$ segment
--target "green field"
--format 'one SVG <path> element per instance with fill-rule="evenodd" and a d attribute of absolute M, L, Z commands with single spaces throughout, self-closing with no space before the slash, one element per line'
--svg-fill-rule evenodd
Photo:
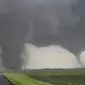
<path fill-rule="evenodd" d="M 41 71 L 43 70 L 36 71 L 32 70 L 34 71 L 28 71 L 18 73 L 20 72 L 8 72 L 4 73 L 4 76 L 9 80 L 16 85 L 85 85 L 85 70 L 81 69 L 83 70 L 77 70 L 79 69 L 75 70 L 64 70 L 52 71 L 48 70 L 50 71 Z"/>
<path fill-rule="evenodd" d="M 39 76 L 61 76 L 62 74 L 62 76 L 66 75 L 73 76 L 71 75 L 76 76 L 78 76 L 81 75 L 79 76 L 83 75 L 81 76 L 85 75 L 85 70 L 83 69 L 64 69 L 60 70 L 37 70 L 27 71 L 26 70 L 27 74 L 37 76 L 41 75 Z"/>
<path fill-rule="evenodd" d="M 24 74 L 10 73 L 4 73 L 4 76 L 11 82 L 15 85 L 53 85 L 47 82 L 45 82 L 38 80 L 34 79 L 29 76 Z"/>

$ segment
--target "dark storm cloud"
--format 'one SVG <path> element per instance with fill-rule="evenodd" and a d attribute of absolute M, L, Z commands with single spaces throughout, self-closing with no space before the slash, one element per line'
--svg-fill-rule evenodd
<path fill-rule="evenodd" d="M 34 12 L 34 18 L 33 18 L 35 21 L 36 22 L 35 25 L 32 25 L 35 30 L 36 31 L 31 30 L 31 31 L 36 34 L 34 34 L 35 43 L 41 46 L 41 44 L 47 45 L 50 44 L 58 44 L 64 47 L 74 54 L 78 57 L 79 57 L 81 50 L 82 52 L 85 48 L 85 38 L 84 40 L 85 36 L 85 27 L 84 29 L 85 25 L 84 23 L 85 21 L 85 15 L 84 6 L 85 2 L 81 0 L 74 0 L 76 1 L 70 0 L 51 0 L 47 1 L 41 0 L 37 0 L 33 3 L 32 1 L 31 5 L 32 4 L 37 3 L 33 6 L 37 8 L 36 9 Z M 48 36 L 47 32 L 51 32 L 50 33 Z M 58 35 L 57 32 L 57 31 L 59 31 Z M 57 35 L 52 35 L 55 34 Z M 35 14 L 36 12 L 36 16 Z M 44 24 L 43 22 L 44 20 Z M 47 24 L 48 23 L 50 24 Z"/>
<path fill-rule="evenodd" d="M 8 40 L 10 35 L 14 33 L 15 37 L 16 39 L 17 37 L 16 41 L 18 40 L 18 44 L 15 46 L 13 45 L 14 48 L 18 48 L 16 47 L 20 45 L 25 41 L 21 40 L 21 41 L 18 39 L 21 39 L 25 33 L 26 35 L 27 31 L 28 33 L 26 37 L 26 41 L 31 41 L 31 39 L 33 43 L 41 44 L 45 43 L 46 44 L 52 43 L 50 44 L 58 44 L 64 47 L 72 52 L 76 55 L 82 50 L 84 49 L 84 45 L 85 39 L 84 41 L 85 31 L 84 27 L 85 27 L 83 23 L 85 21 L 84 16 L 84 9 L 83 11 L 75 9 L 74 12 L 77 10 L 77 13 L 73 13 L 72 12 L 72 4 L 73 4 L 76 2 L 72 0 L 0 0 L 0 14 L 4 14 L 5 14 L 2 18 L 2 15 L 1 15 L 0 19 L 2 24 L 4 23 L 3 28 L 6 24 L 7 28 L 9 28 L 9 24 L 11 23 L 11 19 L 10 12 L 11 11 L 13 15 L 12 16 L 13 23 L 11 25 L 12 30 L 10 31 L 14 32 L 12 33 L 9 32 L 10 29 L 4 29 L 8 32 L 5 33 L 7 38 L 6 40 Z M 17 60 L 17 56 L 15 55 L 13 55 L 13 53 L 16 54 L 15 50 L 12 49 L 12 46 L 11 49 L 11 56 L 16 56 L 16 62 Z M 83 9 L 85 7 L 81 7 L 85 5 L 78 5 L 79 8 Z M 12 42 L 14 45 L 14 38 L 13 36 L 13 40 L 11 36 Z M 84 4 L 85 2 L 83 2 L 79 4 Z M 84 17 L 82 19 L 81 15 L 82 16 Z M 15 15 L 19 15 L 19 17 L 17 16 Z M 4 35 L 3 38 L 4 39 L 5 39 Z M 80 14 L 77 14 L 79 13 L 80 11 Z M 19 43 L 20 41 L 22 43 Z M 21 47 L 20 47 L 21 49 L 23 48 Z M 19 24 L 18 22 L 19 19 Z M 17 29 L 12 29 L 15 28 Z M 1 36 L 1 31 L 0 34 Z M 13 61 L 14 57 L 12 60 Z M 8 21 L 9 19 L 9 23 Z M 78 3 L 78 0 L 77 1 Z M 16 14 L 13 14 L 14 13 Z M 8 14 L 10 15 L 7 15 Z M 80 19 L 81 18 L 81 21 Z M 28 28 L 28 31 L 27 30 Z M 9 34 L 6 34 L 7 33 Z"/>
<path fill-rule="evenodd" d="M 53 35 L 59 33 L 61 30 L 61 32 L 67 29 L 69 29 L 69 27 L 71 27 L 75 26 L 78 22 L 80 18 L 80 17 L 77 16 L 72 14 L 71 9 L 71 7 L 74 2 L 75 1 L 69 0 L 32 0 L 28 1 L 29 3 L 29 7 L 30 19 L 32 20 L 29 20 L 29 24 L 30 22 L 29 27 L 30 29 L 28 33 L 27 37 L 29 36 L 28 40 L 32 40 L 30 39 L 32 38 L 34 33 L 37 34 L 42 34 L 42 35 L 46 33 L 46 34 L 48 33 Z"/>

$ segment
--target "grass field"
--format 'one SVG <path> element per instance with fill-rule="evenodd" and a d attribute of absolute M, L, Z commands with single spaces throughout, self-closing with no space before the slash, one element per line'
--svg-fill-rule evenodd
<path fill-rule="evenodd" d="M 4 73 L 4 77 L 5 76 L 12 82 L 16 85 L 53 85 L 51 84 L 56 85 L 85 85 L 85 70 L 84 69 L 78 70 L 79 69 L 75 70 L 61 70 L 49 71 L 51 70 L 47 71 L 49 70 L 45 71 L 39 71 L 41 70 L 37 71 L 33 71 L 35 70 L 27 72 L 26 70 L 26 72 L 18 73 L 13 73 L 15 72 L 9 73 Z"/>
<path fill-rule="evenodd" d="M 9 73 L 4 73 L 4 76 L 11 82 L 15 85 L 53 85 L 47 82 L 45 82 L 38 80 L 34 79 L 27 75 L 23 74 Z"/>

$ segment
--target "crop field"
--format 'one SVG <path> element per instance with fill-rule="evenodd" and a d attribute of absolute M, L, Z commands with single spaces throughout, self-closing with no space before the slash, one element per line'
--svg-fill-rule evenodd
<path fill-rule="evenodd" d="M 53 70 L 55 71 L 49 70 L 50 71 L 46 70 L 42 71 L 44 70 L 35 70 L 20 72 L 21 73 L 17 72 L 7 72 L 3 73 L 4 76 L 15 85 L 85 85 L 85 70 L 83 69 L 75 69 L 77 70 L 74 69 L 72 70 Z"/>

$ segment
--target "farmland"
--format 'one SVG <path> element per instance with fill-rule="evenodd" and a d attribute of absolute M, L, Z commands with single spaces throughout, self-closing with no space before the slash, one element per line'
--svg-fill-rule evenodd
<path fill-rule="evenodd" d="M 43 69 L 45 70 L 41 69 L 43 70 L 39 69 L 41 70 L 32 70 L 17 72 L 18 71 L 14 72 L 10 71 L 12 72 L 4 72 L 3 74 L 5 77 L 16 85 L 85 85 L 85 69 L 50 69 L 52 70 L 48 69 Z"/>

